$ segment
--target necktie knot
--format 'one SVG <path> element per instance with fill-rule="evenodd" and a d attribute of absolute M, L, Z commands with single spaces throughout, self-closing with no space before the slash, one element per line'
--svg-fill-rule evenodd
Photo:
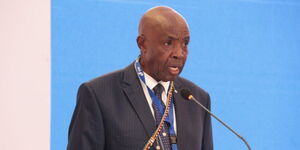
<path fill-rule="evenodd" d="M 164 90 L 164 88 L 160 83 L 156 85 L 153 89 L 153 91 L 154 91 L 156 96 L 159 100 L 159 102 L 160 102 L 163 109 L 164 110 L 165 109 L 165 105 L 162 99 L 162 93 Z"/>
<path fill-rule="evenodd" d="M 160 98 L 161 98 L 161 95 L 164 90 L 164 88 L 160 83 L 156 85 L 153 89 L 156 95 Z"/>

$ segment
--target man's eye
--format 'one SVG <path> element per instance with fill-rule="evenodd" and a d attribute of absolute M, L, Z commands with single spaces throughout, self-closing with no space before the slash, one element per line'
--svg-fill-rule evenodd
<path fill-rule="evenodd" d="M 186 47 L 189 43 L 189 41 L 186 41 L 184 43 Z"/>
<path fill-rule="evenodd" d="M 168 46 L 172 44 L 172 41 L 168 41 L 163 44 L 166 46 Z"/>

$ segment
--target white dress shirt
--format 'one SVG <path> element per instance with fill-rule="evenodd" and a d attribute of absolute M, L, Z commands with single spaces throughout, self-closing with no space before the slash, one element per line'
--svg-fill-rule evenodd
<path fill-rule="evenodd" d="M 149 107 L 151 111 L 154 118 L 155 120 L 154 111 L 152 105 L 152 100 L 150 95 L 146 86 L 147 85 L 152 91 L 153 89 L 156 85 L 160 83 L 164 88 L 163 92 L 162 93 L 162 100 L 166 106 L 167 100 L 167 91 L 169 87 L 170 83 L 170 81 L 166 82 L 160 81 L 158 82 L 149 75 L 147 73 L 143 72 L 144 74 L 146 85 L 143 83 L 144 82 L 140 80 L 143 90 L 144 93 L 146 98 L 149 105 Z M 176 122 L 175 109 L 173 103 L 172 105 L 173 108 L 174 128 L 176 134 Z"/>

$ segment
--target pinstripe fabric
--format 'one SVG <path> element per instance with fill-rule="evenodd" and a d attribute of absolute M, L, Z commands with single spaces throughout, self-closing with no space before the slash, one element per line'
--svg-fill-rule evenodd
<path fill-rule="evenodd" d="M 80 86 L 78 93 L 76 106 L 69 129 L 68 145 L 67 150 L 141 150 L 156 129 L 155 120 L 152 114 L 148 103 L 146 99 L 139 80 L 132 64 L 129 67 L 97 78 L 85 83 Z M 175 92 L 173 95 L 176 110 L 177 132 L 177 144 L 179 150 L 212 150 L 211 124 L 209 115 L 201 109 L 196 106 L 192 103 L 183 99 L 180 94 Z M 195 97 L 203 104 L 209 108 L 210 102 L 208 94 L 204 91 L 189 81 L 179 77 L 174 81 L 174 85 L 177 90 L 184 88 L 188 88 L 193 92 Z"/>

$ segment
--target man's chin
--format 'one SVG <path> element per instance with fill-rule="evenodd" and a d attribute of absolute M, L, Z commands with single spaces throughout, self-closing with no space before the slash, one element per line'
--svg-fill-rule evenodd
<path fill-rule="evenodd" d="M 174 76 L 167 76 L 161 79 L 162 81 L 166 82 L 170 81 L 174 81 L 178 76 L 178 75 Z"/>

